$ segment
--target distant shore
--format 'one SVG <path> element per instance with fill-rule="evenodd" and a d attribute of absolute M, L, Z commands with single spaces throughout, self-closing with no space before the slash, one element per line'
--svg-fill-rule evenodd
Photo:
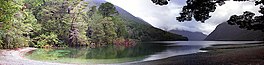
<path fill-rule="evenodd" d="M 202 49 L 210 52 L 204 52 L 192 54 L 176 56 L 158 60 L 144 62 L 138 63 L 133 63 L 133 65 L 260 65 L 264 64 L 264 43 L 256 43 L 252 44 L 224 44 L 214 45 L 210 47 L 204 48 Z"/>

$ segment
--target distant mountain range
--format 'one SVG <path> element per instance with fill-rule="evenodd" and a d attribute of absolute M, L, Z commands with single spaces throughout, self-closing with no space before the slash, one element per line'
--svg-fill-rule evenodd
<path fill-rule="evenodd" d="M 214 40 L 222 41 L 220 40 L 225 41 L 227 40 L 232 41 L 242 41 L 246 40 L 251 41 L 256 40 L 260 41 L 258 40 L 264 40 L 264 32 L 260 31 L 247 30 L 239 28 L 238 26 L 234 25 L 235 26 L 230 25 L 226 22 L 223 23 L 217 26 L 217 28 L 210 34 L 209 34 L 205 40 L 212 40 L 216 41 Z"/>
<path fill-rule="evenodd" d="M 182 35 L 188 38 L 189 41 L 201 41 L 203 40 L 208 36 L 200 32 L 193 32 L 182 30 L 170 30 L 170 32 L 177 34 Z"/>

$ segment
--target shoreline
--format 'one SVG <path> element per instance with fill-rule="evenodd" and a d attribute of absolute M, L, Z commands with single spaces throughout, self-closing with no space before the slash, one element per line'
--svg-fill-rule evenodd
<path fill-rule="evenodd" d="M 0 65 L 71 65 L 69 64 L 55 63 L 51 62 L 47 62 L 39 61 L 31 60 L 27 58 L 24 57 L 25 54 L 30 51 L 36 50 L 38 48 L 26 47 L 24 48 L 10 49 L 6 49 L 0 50 L 1 54 L 0 55 Z"/>
<path fill-rule="evenodd" d="M 202 52 L 184 55 L 175 56 L 163 59 L 148 61 L 133 63 L 119 63 L 117 64 L 126 65 L 235 65 L 249 65 L 249 64 L 253 65 L 257 65 L 264 64 L 264 43 L 255 43 L 253 44 L 221 44 L 213 45 L 209 47 L 203 48 L 200 50 L 205 51 L 209 51 L 207 52 Z M 0 65 L 80 65 L 80 64 L 61 63 L 49 62 L 33 60 L 24 57 L 24 56 L 26 53 L 37 49 L 38 48 L 27 47 L 26 48 L 8 49 L 6 49 L 0 50 L 1 54 L 0 55 Z M 85 65 L 86 64 L 81 64 L 81 65 Z M 103 64 L 98 64 L 101 65 L 105 65 Z M 109 65 L 113 65 L 115 64 L 111 64 Z"/>
<path fill-rule="evenodd" d="M 132 65 L 260 65 L 264 64 L 264 43 L 260 43 L 256 44 L 231 44 L 223 45 L 221 44 L 217 45 L 213 45 L 203 49 L 209 52 L 201 52 L 192 54 L 182 55 L 171 57 L 163 59 L 150 61 L 139 63 L 135 63 Z"/>

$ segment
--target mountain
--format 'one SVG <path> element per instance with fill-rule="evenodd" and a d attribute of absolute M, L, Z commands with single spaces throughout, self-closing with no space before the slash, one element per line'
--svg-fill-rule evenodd
<path fill-rule="evenodd" d="M 151 25 L 142 19 L 138 17 L 136 17 L 131 14 L 125 10 L 117 6 L 116 5 L 116 9 L 122 18 L 128 21 L 130 21 L 130 25 L 129 23 L 128 26 L 133 28 L 136 29 L 136 31 L 135 29 L 136 34 L 142 34 L 137 37 L 140 37 L 142 41 L 167 41 L 182 40 L 188 40 L 188 38 L 181 35 L 175 34 L 167 31 L 161 30 L 163 29 L 156 28 Z"/>
<path fill-rule="evenodd" d="M 207 36 L 205 40 L 227 40 L 231 41 L 236 40 L 236 41 L 247 40 L 249 41 L 254 40 L 264 40 L 264 32 L 260 31 L 247 30 L 239 28 L 239 26 L 234 25 L 230 25 L 226 22 L 223 23 L 218 25 L 216 29 L 210 34 Z"/>
<path fill-rule="evenodd" d="M 136 17 L 125 10 L 120 7 L 116 6 L 115 5 L 116 9 L 123 19 L 128 20 L 129 20 L 143 24 L 150 25 L 150 24 L 146 22 L 142 19 L 138 17 Z"/>
<path fill-rule="evenodd" d="M 146 22 L 142 19 L 131 14 L 122 8 L 118 6 L 114 6 L 116 7 L 116 9 L 123 19 L 132 21 L 137 22 L 143 24 L 150 25 L 150 24 Z M 107 1 L 103 0 L 85 0 L 91 3 L 88 4 L 93 5 L 94 5 L 98 7 L 102 4 L 100 3 L 104 3 Z"/>
<path fill-rule="evenodd" d="M 193 32 L 182 30 L 170 30 L 170 32 L 177 34 L 182 35 L 188 38 L 188 40 L 193 41 L 201 41 L 203 40 L 208 36 L 200 32 Z"/>
<path fill-rule="evenodd" d="M 125 20 L 126 26 L 130 33 L 130 38 L 142 40 L 140 41 L 167 41 L 184 40 L 188 40 L 188 38 L 181 35 L 176 34 L 166 31 L 162 30 L 158 28 L 153 27 L 153 26 L 146 22 L 142 19 L 138 17 L 133 16 L 133 15 L 120 7 L 116 6 L 115 6 L 121 18 Z M 100 5 L 100 3 L 104 3 L 106 1 L 102 0 L 89 0 L 91 1 L 87 1 L 89 2 L 93 5 L 97 6 L 98 8 Z"/>

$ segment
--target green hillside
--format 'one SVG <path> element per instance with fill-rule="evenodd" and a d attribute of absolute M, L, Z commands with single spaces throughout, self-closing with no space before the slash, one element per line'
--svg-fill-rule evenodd
<path fill-rule="evenodd" d="M 0 32 L 0 48 L 15 48 L 31 46 L 32 47 L 57 47 L 80 46 L 103 46 L 111 44 L 132 44 L 138 41 L 142 41 L 165 40 L 187 40 L 187 38 L 182 36 L 166 32 L 148 25 L 142 24 L 129 20 L 124 20 L 119 14 L 113 4 L 109 3 L 103 3 L 99 7 L 89 5 L 89 2 L 79 1 L 81 0 L 74 1 L 70 0 L 70 1 L 59 0 L 53 1 L 55 0 L 45 0 L 41 1 L 37 0 L 19 0 L 17 1 L 1 1 L 0 4 L 1 8 L 0 15 L 1 13 L 0 19 L 1 23 Z"/>

